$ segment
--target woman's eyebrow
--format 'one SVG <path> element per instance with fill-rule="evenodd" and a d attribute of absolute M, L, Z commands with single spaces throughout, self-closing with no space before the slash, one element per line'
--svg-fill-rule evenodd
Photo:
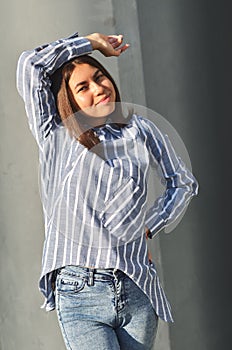
<path fill-rule="evenodd" d="M 74 88 L 75 89 L 77 89 L 78 86 L 83 85 L 87 83 L 87 81 L 83 81 L 78 83 L 77 83 Z"/>
<path fill-rule="evenodd" d="M 80 81 L 82 82 L 78 82 L 75 86 L 74 88 L 75 90 L 78 86 L 83 85 L 87 83 L 87 81 Z M 101 72 L 100 69 L 97 69 L 94 73 L 92 77 L 92 79 L 95 79 L 99 72 Z"/>
<path fill-rule="evenodd" d="M 93 75 L 93 78 L 97 78 L 95 77 L 97 76 L 100 71 L 101 73 L 100 69 L 97 69 Z"/>

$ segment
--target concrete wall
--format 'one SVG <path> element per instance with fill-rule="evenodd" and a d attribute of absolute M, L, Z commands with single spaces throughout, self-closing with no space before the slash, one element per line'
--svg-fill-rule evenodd
<path fill-rule="evenodd" d="M 169 235 L 160 235 L 160 242 L 166 290 L 172 304 L 175 322 L 170 328 L 171 350 L 215 350 L 232 348 L 231 334 L 231 260 L 231 233 L 230 212 L 231 208 L 228 183 L 231 176 L 228 172 L 228 159 L 232 159 L 228 124 L 232 114 L 231 106 L 232 56 L 232 27 L 231 16 L 232 4 L 228 1 L 180 0 L 142 0 L 137 0 L 146 97 L 147 105 L 165 117 L 176 129 L 184 141 L 190 156 L 194 173 L 200 183 L 199 197 L 194 199 L 179 226 Z"/>

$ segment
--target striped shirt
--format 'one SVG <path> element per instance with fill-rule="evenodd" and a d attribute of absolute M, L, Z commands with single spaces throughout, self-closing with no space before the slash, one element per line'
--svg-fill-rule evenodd
<path fill-rule="evenodd" d="M 105 125 L 93 128 L 101 142 L 90 151 L 72 137 L 61 122 L 57 110 L 54 96 L 51 90 L 51 75 L 67 61 L 84 54 L 89 54 L 93 51 L 90 42 L 76 34 L 68 38 L 59 40 L 22 53 L 18 61 L 17 74 L 17 88 L 24 101 L 30 128 L 38 144 L 41 175 L 40 190 L 44 216 L 45 238 L 39 287 L 44 296 L 46 310 L 53 310 L 55 306 L 53 283 L 57 269 L 67 265 L 77 265 L 98 268 L 112 268 L 122 270 L 140 287 L 150 300 L 158 316 L 166 322 L 173 321 L 170 306 L 162 287 L 154 264 L 149 261 L 147 244 L 144 231 L 146 226 L 150 229 L 150 239 L 163 228 L 175 221 L 186 208 L 193 196 L 197 194 L 198 186 L 195 178 L 176 154 L 167 136 L 162 134 L 153 122 L 137 114 L 133 114 L 128 122 L 122 127 L 108 119 Z M 165 186 L 165 191 L 150 207 L 147 203 L 148 194 L 147 187 L 149 172 L 152 165 L 160 169 Z"/>

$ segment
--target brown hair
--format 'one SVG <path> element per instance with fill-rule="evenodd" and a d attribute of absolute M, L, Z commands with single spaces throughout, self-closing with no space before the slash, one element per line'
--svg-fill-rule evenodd
<path fill-rule="evenodd" d="M 92 57 L 88 55 L 83 55 L 72 60 L 67 63 L 57 72 L 56 72 L 52 78 L 53 86 L 52 86 L 54 94 L 56 97 L 56 101 L 59 114 L 63 123 L 68 129 L 72 136 L 76 137 L 78 141 L 89 149 L 100 142 L 98 137 L 97 137 L 92 129 L 86 130 L 81 123 L 80 119 L 77 119 L 75 113 L 77 113 L 79 109 L 75 101 L 72 93 L 68 83 L 70 79 L 72 73 L 74 69 L 77 65 L 85 63 L 97 68 L 111 81 L 114 87 L 116 95 L 116 102 L 121 102 L 119 91 L 115 82 L 112 77 L 102 64 Z M 120 126 L 125 125 L 125 118 L 123 118 L 122 112 L 120 107 L 120 103 L 116 103 L 117 112 L 117 121 L 122 121 L 122 123 L 116 123 Z"/>

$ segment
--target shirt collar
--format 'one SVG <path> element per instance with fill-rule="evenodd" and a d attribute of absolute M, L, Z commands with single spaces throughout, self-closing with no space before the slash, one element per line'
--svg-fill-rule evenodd
<path fill-rule="evenodd" d="M 112 119 L 108 118 L 105 124 L 101 126 L 95 127 L 93 129 L 96 134 L 100 139 L 100 140 L 109 138 L 107 136 L 113 135 L 115 138 L 119 138 L 123 137 L 129 139 L 137 138 L 136 137 L 138 133 L 138 129 L 137 125 L 133 122 L 133 118 L 124 126 L 119 125 L 111 120 Z"/>

